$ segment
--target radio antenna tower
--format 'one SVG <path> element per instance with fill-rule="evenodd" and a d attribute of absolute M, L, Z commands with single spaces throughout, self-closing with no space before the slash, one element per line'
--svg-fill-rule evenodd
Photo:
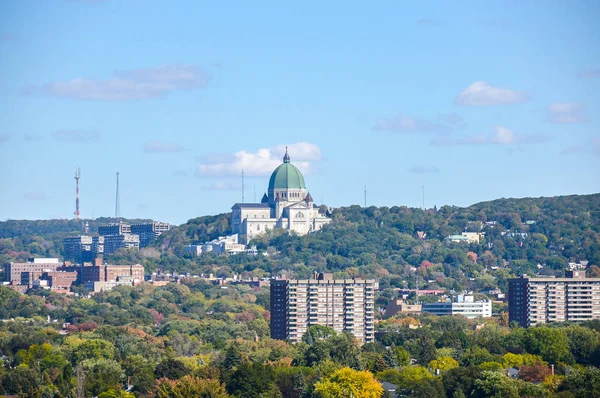
<path fill-rule="evenodd" d="M 364 187 L 364 206 L 366 209 L 367 205 L 367 193 L 366 184 Z"/>
<path fill-rule="evenodd" d="M 80 216 L 79 197 L 79 185 L 80 173 L 80 169 L 75 166 L 74 171 L 74 178 L 76 182 L 76 208 L 74 213 L 75 217 L 76 220 L 80 220 Z"/>
<path fill-rule="evenodd" d="M 120 209 L 119 190 L 119 172 L 116 172 L 116 192 L 115 211 L 115 219 L 118 221 Z"/>
<path fill-rule="evenodd" d="M 425 208 L 425 186 L 423 181 L 422 188 L 422 206 L 423 210 L 427 210 Z"/>
<path fill-rule="evenodd" d="M 242 177 L 241 175 L 242 179 L 242 202 L 243 204 L 245 199 L 244 196 L 244 171 L 242 168 Z"/>

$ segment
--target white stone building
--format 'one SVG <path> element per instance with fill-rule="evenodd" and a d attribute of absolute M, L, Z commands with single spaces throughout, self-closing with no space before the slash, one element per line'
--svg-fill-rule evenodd
<path fill-rule="evenodd" d="M 312 197 L 306 188 L 304 178 L 300 171 L 290 163 L 290 158 L 286 150 L 283 163 L 274 170 L 269 181 L 268 191 L 264 195 L 260 203 L 236 203 L 232 208 L 232 233 L 246 236 L 248 240 L 270 229 L 279 228 L 286 229 L 301 235 L 318 230 L 331 221 L 328 217 L 319 213 L 319 208 L 314 203 Z"/>

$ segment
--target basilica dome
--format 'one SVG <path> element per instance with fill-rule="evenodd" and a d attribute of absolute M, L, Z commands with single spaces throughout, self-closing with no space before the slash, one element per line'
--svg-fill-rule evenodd
<path fill-rule="evenodd" d="M 290 163 L 290 159 L 286 148 L 286 152 L 283 159 L 283 163 L 275 169 L 270 178 L 268 188 L 270 193 L 274 189 L 306 189 L 304 178 L 299 169 Z"/>

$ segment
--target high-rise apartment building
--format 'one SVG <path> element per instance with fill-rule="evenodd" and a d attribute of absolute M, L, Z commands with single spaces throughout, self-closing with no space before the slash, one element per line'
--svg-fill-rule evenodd
<path fill-rule="evenodd" d="M 586 278 L 584 270 L 566 271 L 565 278 L 548 278 L 523 276 L 509 280 L 509 294 L 508 298 L 509 310 L 509 321 L 514 321 L 523 327 L 527 327 L 542 323 L 570 321 L 574 322 L 600 318 L 600 278 Z"/>
<path fill-rule="evenodd" d="M 139 235 L 140 248 L 144 248 L 154 241 L 159 236 L 170 229 L 170 224 L 166 223 L 158 222 L 152 222 L 150 223 L 132 224 L 130 228 L 131 233 Z"/>
<path fill-rule="evenodd" d="M 125 234 L 113 235 L 107 235 L 103 236 L 104 240 L 103 250 L 105 255 L 109 255 L 114 253 L 118 250 L 122 248 L 128 248 L 139 249 L 140 245 L 139 236 L 134 234 L 126 233 Z"/>
<path fill-rule="evenodd" d="M 374 292 L 378 286 L 376 280 L 352 279 L 333 279 L 332 274 L 315 273 L 314 279 L 296 280 L 271 280 L 271 337 L 277 339 L 286 339 L 292 342 L 299 342 L 310 325 L 321 325 L 331 327 L 337 332 L 348 332 L 354 335 L 359 342 L 374 342 Z"/>
<path fill-rule="evenodd" d="M 98 232 L 100 236 L 113 235 L 128 234 L 132 232 L 129 224 L 122 222 L 110 224 L 102 225 L 98 226 Z"/>
<path fill-rule="evenodd" d="M 95 254 L 92 249 L 93 238 L 90 236 L 81 235 L 83 236 L 71 236 L 63 238 L 64 254 L 64 259 L 73 261 L 79 264 L 91 261 L 95 258 Z"/>

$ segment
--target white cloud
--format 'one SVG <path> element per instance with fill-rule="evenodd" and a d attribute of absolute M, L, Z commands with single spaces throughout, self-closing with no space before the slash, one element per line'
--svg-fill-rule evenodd
<path fill-rule="evenodd" d="M 418 165 L 412 167 L 406 170 L 409 172 L 416 174 L 436 173 L 440 171 L 437 167 L 433 166 L 430 166 Z"/>
<path fill-rule="evenodd" d="M 29 200 L 45 200 L 46 198 L 46 196 L 44 192 L 36 191 L 32 192 L 26 192 L 24 195 L 24 199 Z"/>
<path fill-rule="evenodd" d="M 456 100 L 456 105 L 473 106 L 488 106 L 509 104 L 516 103 L 526 102 L 530 97 L 529 93 L 520 91 L 511 90 L 506 88 L 494 87 L 483 81 L 475 81 L 468 87 L 459 94 Z"/>
<path fill-rule="evenodd" d="M 422 132 L 427 133 L 432 132 L 436 132 L 440 133 L 449 131 L 449 127 L 422 119 L 414 118 L 400 114 L 398 116 L 391 118 L 384 118 L 378 119 L 373 127 L 373 130 L 378 131 L 387 131 L 405 133 Z"/>
<path fill-rule="evenodd" d="M 549 136 L 542 134 L 535 134 L 531 135 L 523 134 L 516 134 L 511 130 L 503 126 L 495 126 L 493 134 L 482 134 L 471 136 L 465 136 L 457 138 L 449 136 L 438 136 L 433 138 L 430 143 L 431 145 L 442 146 L 476 145 L 503 145 L 507 146 L 511 145 L 540 143 L 549 140 Z"/>
<path fill-rule="evenodd" d="M 95 131 L 81 130 L 58 130 L 51 133 L 56 140 L 64 142 L 82 142 L 97 141 L 99 138 L 99 133 Z"/>
<path fill-rule="evenodd" d="M 600 77 L 600 69 L 587 69 L 579 72 L 578 75 L 579 78 L 595 78 Z"/>
<path fill-rule="evenodd" d="M 547 108 L 547 121 L 558 124 L 570 124 L 583 123 L 587 121 L 587 119 L 583 105 L 579 103 L 557 103 L 550 104 Z"/>
<path fill-rule="evenodd" d="M 80 100 L 96 100 L 117 101 L 140 100 L 162 97 L 173 91 L 202 88 L 207 84 L 209 77 L 207 73 L 198 66 L 190 65 L 169 65 L 156 68 L 139 69 L 126 71 L 115 71 L 112 78 L 97 80 L 81 78 L 75 78 L 69 81 L 55 81 L 44 86 L 43 90 L 46 94 Z M 32 92 L 31 88 L 26 92 Z"/>
<path fill-rule="evenodd" d="M 175 153 L 180 152 L 184 149 L 180 145 L 175 143 L 163 141 L 152 141 L 144 145 L 143 151 L 147 153 Z"/>
<path fill-rule="evenodd" d="M 244 174 L 249 177 L 269 175 L 274 169 L 282 163 L 282 159 L 285 152 L 285 145 L 278 145 L 270 148 L 261 148 L 254 152 L 243 150 L 239 151 L 232 156 L 222 156 L 212 157 L 213 161 L 208 161 L 211 157 L 206 157 L 201 160 L 197 167 L 196 174 L 200 177 L 239 177 L 244 169 Z M 300 142 L 288 146 L 288 153 L 291 158 L 291 162 L 296 166 L 304 173 L 310 173 L 315 171 L 315 167 L 314 162 L 322 159 L 321 151 L 319 147 L 313 144 L 306 142 Z"/>

